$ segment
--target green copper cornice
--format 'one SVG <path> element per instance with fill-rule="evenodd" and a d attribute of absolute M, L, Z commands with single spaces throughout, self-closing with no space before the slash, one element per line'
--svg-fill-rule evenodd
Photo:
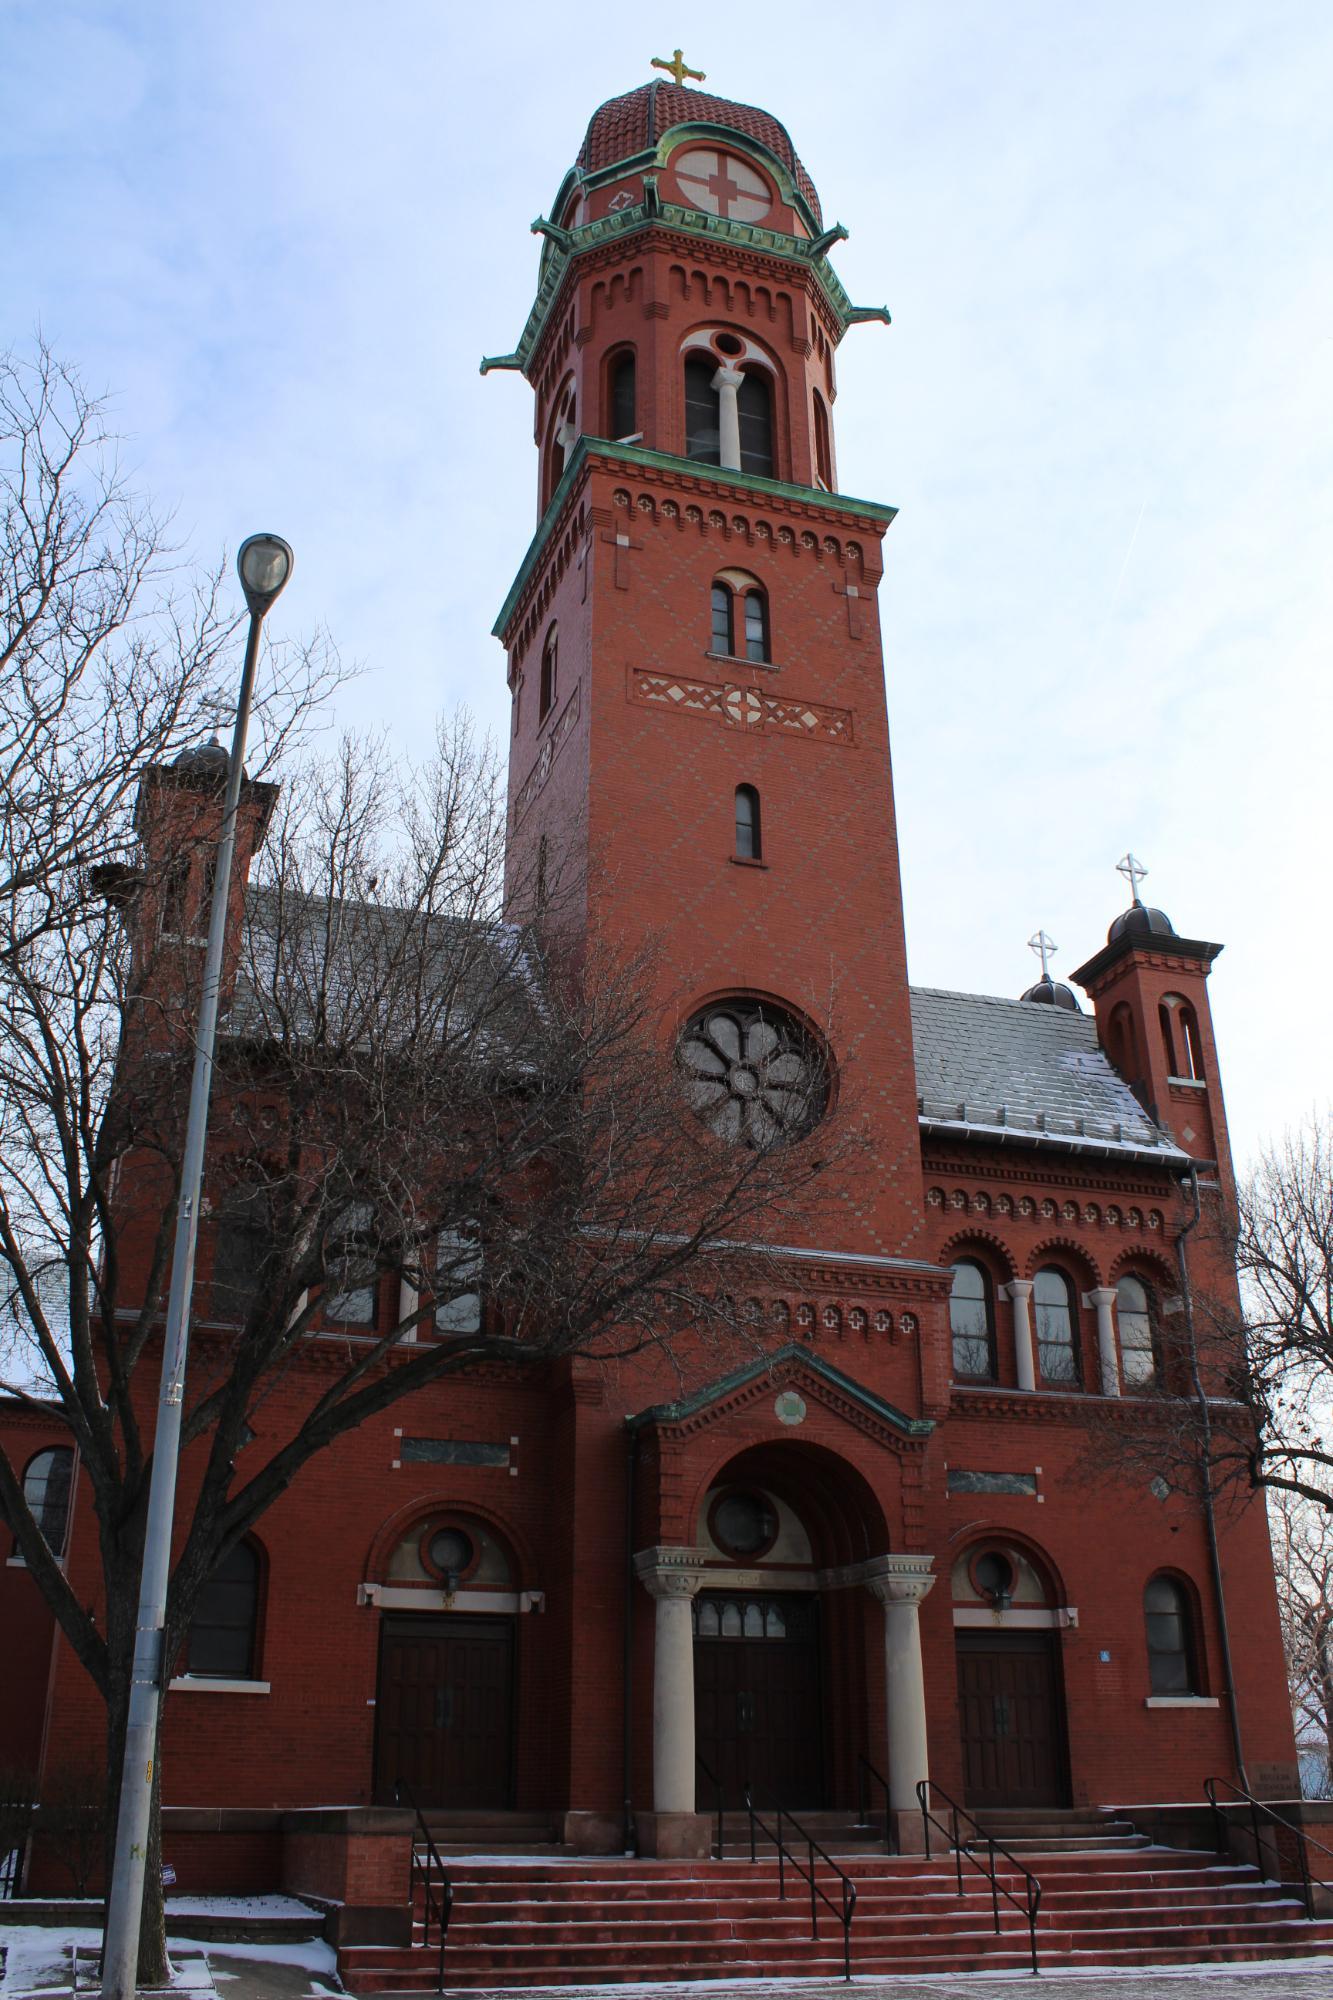
<path fill-rule="evenodd" d="M 815 241 L 658 201 L 654 182 L 643 202 L 568 230 L 560 230 L 541 219 L 532 227 L 545 238 L 537 295 L 514 355 L 482 360 L 481 373 L 497 367 L 526 367 L 539 341 L 562 283 L 574 260 L 615 240 L 659 227 L 713 244 L 722 243 L 755 251 L 804 268 L 814 276 L 842 330 L 868 319 L 891 320 L 887 307 L 855 308 L 824 253 L 839 232 L 830 229 Z"/>
<path fill-rule="evenodd" d="M 777 497 L 817 514 L 854 516 L 889 525 L 898 513 L 895 507 L 709 464 L 637 446 L 584 437 L 578 438 L 567 466 L 532 539 L 491 632 L 501 639 L 517 604 L 552 535 L 568 497 L 589 460 L 596 459 L 627 463 L 650 471 L 665 471 L 690 477 L 745 498 Z"/>

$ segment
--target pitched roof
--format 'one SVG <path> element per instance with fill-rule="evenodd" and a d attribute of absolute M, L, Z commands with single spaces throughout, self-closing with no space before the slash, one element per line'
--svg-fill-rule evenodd
<path fill-rule="evenodd" d="M 1167 1164 L 1187 1157 L 1148 1115 L 1100 1048 L 1093 1018 L 1032 1002 L 914 987 L 911 994 L 919 1114 L 923 1127 L 993 1140 L 999 1133 L 1024 1143 L 1158 1157 Z"/>

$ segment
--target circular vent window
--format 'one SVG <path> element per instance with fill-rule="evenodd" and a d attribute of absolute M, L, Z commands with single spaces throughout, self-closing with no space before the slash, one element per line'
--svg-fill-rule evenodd
<path fill-rule="evenodd" d="M 696 1014 L 685 1027 L 679 1050 L 686 1100 L 716 1137 L 761 1151 L 799 1139 L 819 1122 L 828 1104 L 828 1068 L 814 1039 L 794 1017 L 772 1004 L 738 1000 L 718 1003 Z"/>

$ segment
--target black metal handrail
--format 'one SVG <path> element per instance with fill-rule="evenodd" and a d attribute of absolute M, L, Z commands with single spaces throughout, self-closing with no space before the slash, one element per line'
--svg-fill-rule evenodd
<path fill-rule="evenodd" d="M 1217 1785 L 1225 1785 L 1238 1801 L 1248 1805 L 1256 1867 L 1260 1866 L 1261 1849 L 1258 1816 L 1261 1812 L 1282 1828 L 1298 1836 L 1297 1852 L 1300 1860 L 1303 1897 L 1308 1921 L 1315 1919 L 1314 1886 L 1310 1870 L 1307 1848 L 1313 1847 L 1333 1859 L 1333 1850 L 1307 1832 L 1303 1827 L 1284 1818 L 1271 1806 L 1257 1799 L 1245 1788 L 1226 1778 L 1208 1778 L 1203 1785 L 1212 1812 L 1217 1853 L 1225 1855 L 1229 1850 L 1226 1834 L 1227 1822 L 1225 1808 L 1216 1798 Z M 1280 1846 L 1274 1841 L 1273 1852 L 1280 1868 L 1282 1858 Z"/>
<path fill-rule="evenodd" d="M 931 1859 L 930 1829 L 933 1824 L 951 1843 L 955 1858 L 958 1896 L 964 1895 L 962 1864 L 965 1858 L 990 1882 L 994 1930 L 998 1936 L 1001 1929 L 999 1902 L 1001 1895 L 1027 1918 L 1032 1975 L 1038 1975 L 1037 1922 L 1042 1892 L 1040 1882 L 1008 1849 L 994 1839 L 973 1816 L 936 1783 L 929 1779 L 918 1782 L 916 1792 L 922 1815 L 926 1859 Z M 1024 1878 L 1026 1893 L 1022 1900 L 1000 1881 L 994 1864 L 997 1852 Z M 978 1842 L 985 1842 L 988 1857 L 984 1864 L 973 1850 L 975 1843 L 959 1841 L 959 1819 L 972 1828 Z M 952 1825 L 950 1829 L 929 1810 L 929 1796 L 933 1790 L 950 1809 Z"/>
<path fill-rule="evenodd" d="M 418 1857 L 418 1843 L 415 1837 L 412 1843 L 409 1883 L 410 1908 L 414 1911 L 418 1879 L 423 1885 L 424 1924 L 423 1945 L 428 1949 L 431 1942 L 431 1918 L 438 1923 L 437 1993 L 444 1992 L 444 1964 L 446 1939 L 452 1912 L 454 1896 L 452 1883 L 421 1810 L 409 1786 L 401 1778 L 394 1787 L 395 1802 L 405 1801 L 414 1815 L 421 1840 L 429 1859 L 423 1864 Z M 441 1893 L 437 1907 L 435 1884 L 438 1879 Z"/>
<path fill-rule="evenodd" d="M 721 1860 L 725 1859 L 724 1842 L 724 1795 L 722 1783 L 702 1756 L 696 1753 L 696 1766 L 714 1790 L 716 1833 L 715 1837 L 714 1858 Z"/>
<path fill-rule="evenodd" d="M 780 1900 L 786 1900 L 785 1870 L 787 1861 L 810 1886 L 812 1939 L 818 1939 L 818 1902 L 822 1901 L 830 1912 L 842 1923 L 843 1931 L 844 1979 L 850 1983 L 850 1934 L 857 1901 L 856 1887 L 850 1877 L 786 1808 L 776 1801 L 772 1808 L 777 1817 L 776 1831 L 769 1826 L 755 1807 L 751 1788 L 747 1785 L 744 1796 L 749 1823 L 750 1857 L 752 1863 L 757 1861 L 756 1828 L 775 1843 L 778 1855 Z M 835 1903 L 815 1877 L 816 1854 L 833 1871 L 841 1885 L 841 1906 Z M 803 1866 L 798 1856 L 787 1846 L 782 1837 L 782 1826 L 784 1819 L 808 1849 L 808 1866 Z"/>
<path fill-rule="evenodd" d="M 863 1826 L 870 1826 L 869 1788 L 868 1780 L 872 1780 L 881 1788 L 884 1799 L 884 1830 L 885 1852 L 892 1855 L 896 1850 L 893 1828 L 890 1786 L 888 1782 L 863 1752 L 857 1755 L 859 1823 Z"/>

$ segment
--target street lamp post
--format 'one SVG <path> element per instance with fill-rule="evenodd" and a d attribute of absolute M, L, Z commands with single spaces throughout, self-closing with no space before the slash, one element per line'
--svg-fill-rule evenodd
<path fill-rule="evenodd" d="M 262 621 L 290 577 L 294 557 L 288 543 L 273 534 L 249 537 L 238 550 L 237 567 L 251 619 L 234 726 L 214 879 L 172 1261 L 116 1838 L 103 1950 L 102 2000 L 132 2000 L 135 1994 L 158 1724 L 169 1662 L 164 1658 L 164 1631 L 199 1210 L 230 885 L 245 750 Z"/>

